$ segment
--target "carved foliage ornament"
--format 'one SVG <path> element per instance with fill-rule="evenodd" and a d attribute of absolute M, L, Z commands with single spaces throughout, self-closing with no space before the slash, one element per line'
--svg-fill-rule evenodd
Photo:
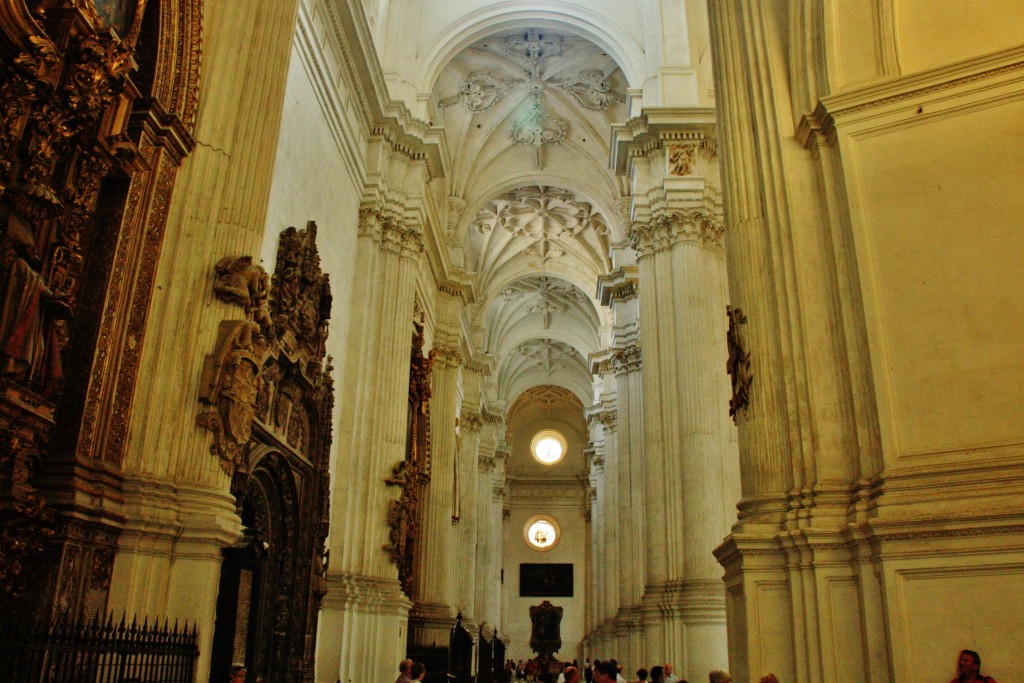
<path fill-rule="evenodd" d="M 722 253 L 724 227 L 714 214 L 703 209 L 694 209 L 653 216 L 648 222 L 636 222 L 632 224 L 630 232 L 631 247 L 642 257 L 665 250 L 682 243 L 696 243 L 716 253 Z"/>
<path fill-rule="evenodd" d="M 731 378 L 732 394 L 729 403 L 729 413 L 735 423 L 739 411 L 749 405 L 749 398 L 753 375 L 751 368 L 751 358 L 741 326 L 746 324 L 747 319 L 741 309 L 727 306 L 726 310 L 729 323 L 727 335 L 728 349 L 727 372 Z"/>

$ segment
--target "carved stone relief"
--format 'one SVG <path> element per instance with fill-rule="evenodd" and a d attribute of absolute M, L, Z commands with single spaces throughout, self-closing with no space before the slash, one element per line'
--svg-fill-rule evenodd
<path fill-rule="evenodd" d="M 729 403 L 729 415 L 736 421 L 738 413 L 749 404 L 750 390 L 753 377 L 751 366 L 751 358 L 741 326 L 747 323 L 747 318 L 741 309 L 727 306 L 726 310 L 729 323 L 727 335 L 728 349 L 727 371 L 731 378 L 732 393 Z"/>
<path fill-rule="evenodd" d="M 254 669 L 276 678 L 295 671 L 311 676 L 317 614 L 326 591 L 329 463 L 334 395 L 331 361 L 324 352 L 332 301 L 328 276 L 320 270 L 315 223 L 300 231 L 290 227 L 281 234 L 273 279 L 247 257 L 221 258 L 215 269 L 214 293 L 221 299 L 244 308 L 245 319 L 223 321 L 214 353 L 207 357 L 204 369 L 199 424 L 214 431 L 214 449 L 224 470 L 232 475 L 231 485 L 250 543 L 258 543 L 263 563 L 254 592 L 260 602 L 250 606 L 266 618 L 255 623 L 255 633 L 250 633 L 248 660 Z"/>

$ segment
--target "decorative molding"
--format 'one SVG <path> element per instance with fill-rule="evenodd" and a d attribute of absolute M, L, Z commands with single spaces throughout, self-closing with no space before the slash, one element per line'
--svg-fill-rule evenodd
<path fill-rule="evenodd" d="M 530 360 L 539 367 L 549 376 L 562 369 L 568 367 L 568 361 L 579 355 L 577 350 L 565 343 L 546 338 L 527 340 L 515 348 L 514 352 Z"/>

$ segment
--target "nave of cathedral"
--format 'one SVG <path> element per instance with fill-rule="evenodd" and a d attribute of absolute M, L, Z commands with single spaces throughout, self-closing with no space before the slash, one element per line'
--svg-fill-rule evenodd
<path fill-rule="evenodd" d="M 390 682 L 407 656 L 462 681 L 494 682 L 491 667 L 553 651 L 558 660 L 617 658 L 625 670 L 671 662 L 679 679 L 706 681 L 709 669 L 728 669 L 737 683 L 772 672 L 784 683 L 921 683 L 950 680 L 960 649 L 980 651 L 985 673 L 1004 683 L 1024 677 L 1018 625 L 1024 612 L 1024 270 L 1024 37 L 1024 5 L 1017 0 L 156 0 L 0 0 L 0 611 L 0 679 L 53 681 L 61 668 L 101 681 L 113 658 L 125 656 L 118 680 L 226 681 L 234 663 L 265 682 Z M 470 654 L 456 666 L 451 644 L 456 621 Z M 169 656 L 164 679 L 148 672 Z"/>

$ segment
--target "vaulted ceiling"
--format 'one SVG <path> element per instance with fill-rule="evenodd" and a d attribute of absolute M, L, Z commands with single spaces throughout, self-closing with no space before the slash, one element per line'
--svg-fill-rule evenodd
<path fill-rule="evenodd" d="M 510 406 L 531 387 L 552 386 L 571 391 L 579 401 L 576 409 L 591 402 L 592 386 L 588 357 L 602 346 L 602 331 L 610 328 L 609 312 L 595 299 L 597 278 L 611 269 L 609 246 L 624 239 L 623 220 L 614 209 L 622 200 L 621 182 L 608 164 L 611 123 L 624 120 L 627 82 L 616 62 L 600 46 L 566 31 L 535 27 L 487 35 L 456 55 L 440 74 L 434 92 L 452 157 L 451 193 L 460 199 L 462 212 L 452 234 L 453 260 L 477 276 L 483 303 L 474 322 L 482 330 L 485 349 L 497 362 L 496 387 L 499 398 Z"/>

